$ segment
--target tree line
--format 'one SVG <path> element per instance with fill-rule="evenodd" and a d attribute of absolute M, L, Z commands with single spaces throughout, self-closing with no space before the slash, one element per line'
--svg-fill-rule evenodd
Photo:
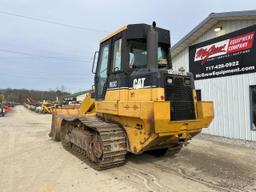
<path fill-rule="evenodd" d="M 52 101 L 56 101 L 56 98 L 61 99 L 65 96 L 70 94 L 70 93 L 63 91 L 59 90 L 41 91 L 37 90 L 19 89 L 0 89 L 0 95 L 3 95 L 4 97 L 4 101 L 11 102 L 19 103 L 21 104 L 25 102 L 27 102 L 27 98 L 31 98 L 36 101 L 41 101 L 45 100 Z"/>

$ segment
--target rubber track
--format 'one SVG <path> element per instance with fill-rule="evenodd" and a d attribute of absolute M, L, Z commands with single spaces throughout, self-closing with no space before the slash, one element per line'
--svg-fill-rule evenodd
<path fill-rule="evenodd" d="M 88 165 L 94 169 L 98 170 L 102 170 L 120 166 L 124 164 L 125 162 L 125 158 L 127 151 L 127 144 L 126 135 L 123 129 L 116 124 L 106 122 L 95 116 L 91 117 L 87 117 L 79 118 L 79 121 L 75 121 L 83 124 L 90 129 L 94 130 L 95 131 L 100 135 L 102 142 L 103 153 L 102 160 L 96 163 L 89 160 L 86 156 L 86 151 L 83 149 L 73 144 L 72 144 L 68 147 L 64 146 L 66 149 L 88 164 Z"/>

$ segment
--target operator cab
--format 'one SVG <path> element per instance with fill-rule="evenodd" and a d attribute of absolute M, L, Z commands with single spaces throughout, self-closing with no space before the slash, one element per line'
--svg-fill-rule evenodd
<path fill-rule="evenodd" d="M 161 87 L 165 89 L 165 100 L 172 101 L 172 120 L 195 119 L 195 115 L 192 90 L 194 89 L 192 74 L 183 72 L 175 73 L 170 69 L 172 68 L 170 52 L 170 31 L 157 27 L 154 21 L 152 26 L 144 24 L 137 24 L 127 25 L 103 39 L 100 43 L 100 47 L 95 75 L 95 100 L 104 100 L 106 91 L 126 89 L 137 89 Z"/>
<path fill-rule="evenodd" d="M 147 44 L 148 32 L 152 26 L 144 24 L 134 24 L 125 26 L 112 34 L 108 36 L 101 41 L 95 78 L 96 92 L 95 96 L 98 99 L 104 98 L 105 93 L 108 88 L 130 87 L 129 82 L 129 77 L 133 71 L 137 71 L 148 68 L 148 55 Z M 157 68 L 171 68 L 171 61 L 169 56 L 170 42 L 170 35 L 169 31 L 164 29 L 158 28 L 153 28 L 157 33 L 156 51 L 157 57 Z"/>

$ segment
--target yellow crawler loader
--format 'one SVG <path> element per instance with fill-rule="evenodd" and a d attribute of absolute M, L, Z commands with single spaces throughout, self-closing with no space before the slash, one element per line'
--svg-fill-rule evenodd
<path fill-rule="evenodd" d="M 65 148 L 85 159 L 93 168 L 100 170 L 115 167 L 124 164 L 127 153 L 139 154 L 148 151 L 156 155 L 164 155 L 168 149 L 173 154 L 179 152 L 183 145 L 194 136 L 201 132 L 202 128 L 207 128 L 213 119 L 214 115 L 213 103 L 210 101 L 201 101 L 195 90 L 194 84 L 193 75 L 183 70 L 173 71 L 170 54 L 170 31 L 156 27 L 154 22 L 152 25 L 140 24 L 134 24 L 125 26 L 103 39 L 100 43 L 100 47 L 99 52 L 95 53 L 92 71 L 95 75 L 94 79 L 95 87 L 85 98 L 80 106 L 65 106 L 53 109 L 52 120 L 52 125 L 50 136 L 57 141 L 61 141 Z"/>

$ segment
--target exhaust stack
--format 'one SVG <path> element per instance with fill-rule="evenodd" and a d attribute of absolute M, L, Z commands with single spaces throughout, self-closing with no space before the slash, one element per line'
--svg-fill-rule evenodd
<path fill-rule="evenodd" d="M 157 54 L 158 50 L 158 32 L 156 30 L 156 24 L 157 23 L 153 22 L 152 27 L 151 25 L 147 33 L 147 59 L 148 67 L 149 69 L 153 69 L 158 68 Z"/>

